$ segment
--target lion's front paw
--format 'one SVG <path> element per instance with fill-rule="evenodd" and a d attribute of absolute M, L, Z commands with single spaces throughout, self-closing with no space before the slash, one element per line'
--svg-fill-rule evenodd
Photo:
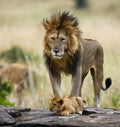
<path fill-rule="evenodd" d="M 82 115 L 83 111 L 77 111 L 77 115 L 78 114 Z"/>
<path fill-rule="evenodd" d="M 57 112 L 58 115 L 69 115 L 71 113 L 67 111 L 60 111 L 62 112 Z"/>

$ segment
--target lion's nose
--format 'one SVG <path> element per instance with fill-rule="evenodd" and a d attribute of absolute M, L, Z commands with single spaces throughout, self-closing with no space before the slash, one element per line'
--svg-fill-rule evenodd
<path fill-rule="evenodd" d="M 54 51 L 56 54 L 60 51 L 58 49 L 54 49 Z"/>

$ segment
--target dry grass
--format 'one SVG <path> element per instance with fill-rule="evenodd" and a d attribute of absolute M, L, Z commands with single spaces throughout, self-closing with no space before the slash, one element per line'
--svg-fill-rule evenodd
<path fill-rule="evenodd" d="M 27 50 L 31 50 L 35 53 L 40 55 L 40 60 L 39 65 L 35 63 L 31 63 L 30 67 L 36 72 L 39 78 L 37 80 L 37 84 L 35 84 L 35 91 L 34 96 L 27 92 L 24 98 L 25 106 L 30 107 L 48 107 L 49 103 L 49 99 L 52 95 L 52 91 L 47 71 L 44 65 L 44 61 L 42 57 L 42 53 L 43 47 L 42 45 L 44 33 L 43 27 L 41 25 L 41 21 L 45 16 L 45 18 L 49 16 L 54 12 L 66 9 L 71 11 L 75 15 L 79 18 L 80 22 L 80 28 L 83 33 L 83 37 L 88 38 L 92 38 L 97 40 L 103 45 L 105 54 L 104 71 L 104 78 L 111 77 L 113 81 L 112 87 L 111 85 L 110 89 L 106 92 L 101 92 L 101 107 L 109 107 L 120 108 L 120 95 L 119 91 L 120 87 L 119 82 L 120 58 L 119 60 L 120 49 L 119 51 L 120 45 L 120 41 L 119 43 L 120 38 L 119 33 L 120 35 L 120 24 L 119 19 L 116 14 L 116 18 L 113 19 L 114 15 L 111 15 L 107 18 L 104 12 L 107 13 L 105 10 L 99 11 L 99 15 L 97 15 L 97 12 L 92 12 L 92 10 L 79 10 L 75 10 L 74 7 L 73 1 L 67 2 L 69 1 L 58 1 L 57 5 L 52 4 L 57 1 L 52 0 L 50 3 L 48 0 L 45 2 L 42 0 L 37 0 L 34 2 L 31 0 L 28 3 L 28 0 L 20 2 L 12 0 L 11 4 L 7 1 L 0 0 L 0 19 L 0 51 L 10 48 L 13 45 L 17 45 Z M 93 102 L 93 88 L 91 76 L 87 76 L 82 89 L 83 97 L 87 100 L 89 105 L 92 106 Z M 69 95 L 69 92 L 71 88 L 70 77 L 66 78 L 66 76 L 62 75 L 63 79 L 62 84 L 63 96 Z M 95 10 L 95 7 L 92 6 L 92 9 Z M 89 15 L 89 11 L 90 11 L 91 16 Z M 89 0 L 90 4 L 92 2 Z M 106 5 L 107 6 L 108 2 Z M 96 6 L 97 8 L 97 3 Z M 115 11 L 116 12 L 116 8 Z"/>

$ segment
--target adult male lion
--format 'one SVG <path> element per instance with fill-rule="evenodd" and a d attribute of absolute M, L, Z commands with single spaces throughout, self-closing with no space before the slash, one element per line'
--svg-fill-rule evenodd
<path fill-rule="evenodd" d="M 109 78 L 106 79 L 106 86 L 104 89 L 102 85 L 103 77 L 103 56 L 104 58 L 103 50 L 102 46 L 96 41 L 91 39 L 85 39 L 81 38 L 81 32 L 78 27 L 78 21 L 74 16 L 70 15 L 69 16 L 69 12 L 64 12 L 56 15 L 52 15 L 50 19 L 43 20 L 43 24 L 46 31 L 44 39 L 44 56 L 46 60 L 46 65 L 49 71 L 49 74 L 53 90 L 54 96 L 55 97 L 61 97 L 61 72 L 63 72 L 66 74 L 71 74 L 72 76 L 72 87 L 71 91 L 70 96 L 78 96 L 78 93 L 81 97 L 81 89 L 84 79 L 89 71 L 90 69 L 93 80 L 94 88 L 95 99 L 94 97 L 94 103 L 95 107 L 99 107 L 100 95 L 100 89 L 105 90 L 106 90 L 110 87 L 111 83 L 111 79 Z"/>

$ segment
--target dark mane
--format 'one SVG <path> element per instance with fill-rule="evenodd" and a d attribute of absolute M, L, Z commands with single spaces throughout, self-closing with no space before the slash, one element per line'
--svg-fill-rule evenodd
<path fill-rule="evenodd" d="M 64 25 L 65 25 L 66 22 L 71 22 L 71 24 L 73 27 L 77 27 L 78 25 L 78 20 L 76 19 L 77 18 L 71 15 L 70 16 L 68 11 L 67 13 L 66 11 L 62 13 L 59 13 L 59 16 L 60 22 L 58 26 L 58 30 L 59 29 Z"/>
<path fill-rule="evenodd" d="M 74 29 L 78 27 L 78 22 L 77 18 L 72 15 L 69 15 L 69 12 L 64 11 L 64 12 L 52 15 L 50 18 L 45 20 L 44 18 L 43 23 L 43 24 L 46 29 L 46 30 L 50 31 L 48 30 L 57 29 L 57 30 L 69 28 L 74 28 Z"/>

